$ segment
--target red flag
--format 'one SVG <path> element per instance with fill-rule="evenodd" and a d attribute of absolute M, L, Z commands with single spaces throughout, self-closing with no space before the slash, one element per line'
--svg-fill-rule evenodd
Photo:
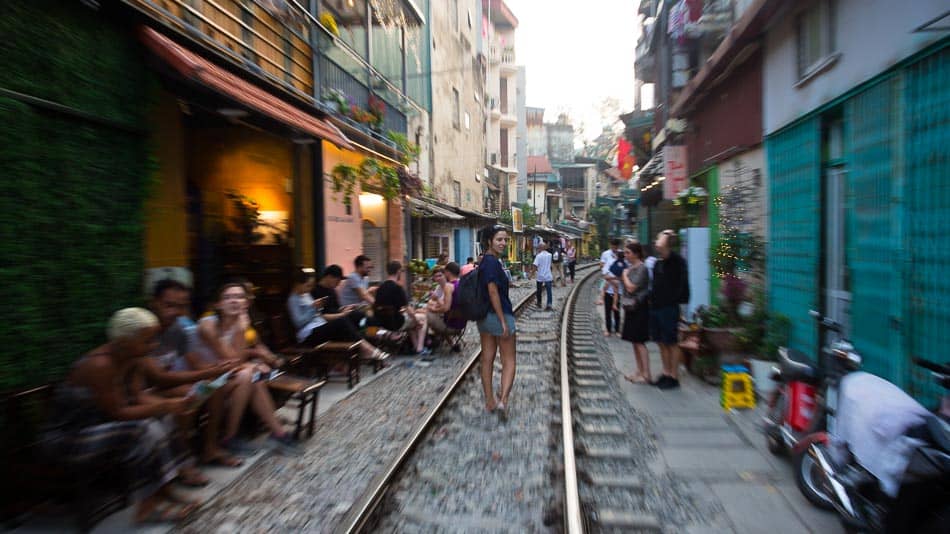
<path fill-rule="evenodd" d="M 627 179 L 632 178 L 633 167 L 636 163 L 635 157 L 632 153 L 632 145 L 626 139 L 621 137 L 618 142 L 618 148 L 617 165 L 621 172 L 621 176 Z"/>

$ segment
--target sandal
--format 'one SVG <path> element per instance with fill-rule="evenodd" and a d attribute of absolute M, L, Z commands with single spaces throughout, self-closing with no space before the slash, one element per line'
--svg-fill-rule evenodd
<path fill-rule="evenodd" d="M 178 482 L 185 486 L 195 488 L 205 487 L 210 483 L 210 479 L 196 470 L 183 470 L 179 472 L 178 478 Z"/>
<path fill-rule="evenodd" d="M 234 468 L 241 467 L 245 462 L 241 459 L 226 453 L 220 453 L 208 459 L 203 459 L 202 463 L 206 465 Z"/>
<path fill-rule="evenodd" d="M 645 384 L 649 383 L 647 379 L 643 375 L 638 373 L 633 375 L 625 375 L 625 379 L 634 384 Z"/>
<path fill-rule="evenodd" d="M 144 516 L 136 518 L 136 523 L 140 524 L 151 523 L 176 523 L 185 519 L 199 507 L 199 503 L 180 503 L 167 500 L 156 504 Z"/>

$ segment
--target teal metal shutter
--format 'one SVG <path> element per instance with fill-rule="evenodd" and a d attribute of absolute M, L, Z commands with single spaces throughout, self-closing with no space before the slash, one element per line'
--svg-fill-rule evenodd
<path fill-rule="evenodd" d="M 820 198 L 820 134 L 818 118 L 810 118 L 768 138 L 765 143 L 770 182 L 769 197 L 771 216 L 771 233 L 768 248 L 768 263 L 767 267 L 770 310 L 785 315 L 791 320 L 790 347 L 812 354 L 817 347 L 817 334 L 813 321 L 808 315 L 809 309 L 817 309 L 819 286 L 819 264 L 821 207 Z"/>
<path fill-rule="evenodd" d="M 941 50 L 904 70 L 904 115 L 905 132 L 903 143 L 906 165 L 904 235 L 906 264 L 904 309 L 908 356 L 917 356 L 941 362 L 950 362 L 950 156 L 950 48 L 944 46 Z M 904 385 L 919 399 L 926 403 L 935 402 L 939 397 L 940 391 L 928 373 L 917 370 L 908 363 Z"/>
<path fill-rule="evenodd" d="M 902 241 L 900 231 L 901 208 L 899 202 L 903 180 L 900 124 L 899 119 L 899 79 L 892 76 L 849 99 L 845 105 L 845 124 L 847 140 L 847 158 L 849 203 L 847 213 L 847 257 L 850 270 L 852 301 L 851 311 L 852 323 L 851 341 L 864 359 L 863 364 L 865 370 L 900 384 L 903 371 L 903 362 L 900 326 L 902 317 L 901 300 Z"/>

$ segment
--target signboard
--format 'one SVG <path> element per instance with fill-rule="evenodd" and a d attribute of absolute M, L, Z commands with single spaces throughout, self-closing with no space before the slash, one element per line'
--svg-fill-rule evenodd
<path fill-rule="evenodd" d="M 513 233 L 523 233 L 523 226 L 524 226 L 522 209 L 517 207 L 511 207 L 512 223 Z"/>
<path fill-rule="evenodd" d="M 671 146 L 667 145 L 663 149 L 664 174 L 665 178 L 663 184 L 664 199 L 674 199 L 678 193 L 688 187 L 686 151 L 686 145 Z"/>

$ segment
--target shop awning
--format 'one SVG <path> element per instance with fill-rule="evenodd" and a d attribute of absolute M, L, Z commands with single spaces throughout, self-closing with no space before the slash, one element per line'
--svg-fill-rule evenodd
<path fill-rule="evenodd" d="M 463 220 L 464 217 L 453 212 L 421 199 L 413 198 L 409 198 L 409 202 L 411 207 L 413 216 L 453 220 Z"/>
<path fill-rule="evenodd" d="M 640 172 L 640 179 L 652 178 L 652 177 L 661 175 L 664 171 L 664 162 L 662 149 L 658 149 L 643 168 Z"/>
<path fill-rule="evenodd" d="M 339 129 L 292 104 L 233 74 L 179 45 L 167 37 L 148 27 L 140 28 L 140 38 L 153 53 L 165 61 L 185 78 L 195 81 L 252 109 L 299 130 L 304 133 L 329 141 L 341 149 L 355 150 L 353 146 Z"/>

